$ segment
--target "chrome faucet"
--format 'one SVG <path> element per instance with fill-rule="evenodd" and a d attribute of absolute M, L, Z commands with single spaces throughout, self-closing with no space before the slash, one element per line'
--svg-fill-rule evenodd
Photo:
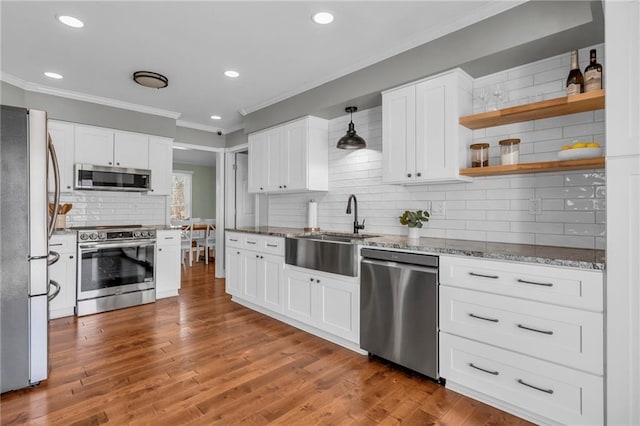
<path fill-rule="evenodd" d="M 358 213 L 357 200 L 355 195 L 351 194 L 349 197 L 346 212 L 346 214 L 351 214 L 351 202 L 353 198 L 354 208 L 354 229 L 353 233 L 356 234 L 358 233 L 360 229 L 364 229 L 365 225 L 364 224 L 365 220 L 363 220 L 362 224 L 359 224 L 358 219 Z"/>

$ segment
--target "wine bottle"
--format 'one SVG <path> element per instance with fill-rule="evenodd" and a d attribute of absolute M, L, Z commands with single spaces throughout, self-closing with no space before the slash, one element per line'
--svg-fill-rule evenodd
<path fill-rule="evenodd" d="M 583 76 L 579 68 L 578 61 L 578 50 L 573 50 L 571 53 L 571 70 L 568 76 L 566 84 L 566 90 L 567 96 L 577 95 L 584 91 L 584 81 Z"/>
<path fill-rule="evenodd" d="M 584 92 L 589 92 L 599 90 L 602 88 L 602 65 L 596 62 L 596 50 L 592 49 L 590 52 L 590 64 L 585 68 L 584 79 Z"/>

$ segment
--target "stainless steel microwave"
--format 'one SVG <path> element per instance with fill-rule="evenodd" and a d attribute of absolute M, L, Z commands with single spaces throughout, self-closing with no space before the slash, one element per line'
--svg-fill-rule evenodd
<path fill-rule="evenodd" d="M 151 191 L 151 171 L 146 169 L 138 169 L 100 166 L 84 164 L 76 164 L 74 176 L 74 189 L 81 190 L 123 191 L 140 192 Z"/>

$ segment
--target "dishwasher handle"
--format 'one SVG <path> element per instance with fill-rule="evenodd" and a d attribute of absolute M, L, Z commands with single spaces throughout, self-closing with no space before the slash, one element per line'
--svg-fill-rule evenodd
<path fill-rule="evenodd" d="M 397 251 L 381 250 L 377 249 L 363 248 L 361 252 L 363 259 L 371 259 L 401 263 L 429 267 L 439 267 L 439 257 L 435 255 L 401 252 Z"/>
<path fill-rule="evenodd" d="M 405 269 L 409 269 L 413 271 L 416 271 L 434 274 L 438 274 L 438 268 L 436 267 L 423 266 L 419 265 L 409 264 L 398 262 L 377 260 L 365 258 L 361 260 L 361 264 L 365 264 L 376 265 L 385 267 L 390 268 Z"/>

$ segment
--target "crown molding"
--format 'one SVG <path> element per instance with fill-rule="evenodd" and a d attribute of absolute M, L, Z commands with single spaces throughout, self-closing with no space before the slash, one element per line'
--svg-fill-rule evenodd
<path fill-rule="evenodd" d="M 240 124 L 229 128 L 221 128 L 199 124 L 200 123 L 195 123 L 182 120 L 176 120 L 176 126 L 190 128 L 209 132 L 216 133 L 220 130 L 224 135 L 244 128 L 244 124 Z"/>
<path fill-rule="evenodd" d="M 181 115 L 181 113 L 127 102 L 76 92 L 45 86 L 26 81 L 5 72 L 0 72 L 0 80 L 4 81 L 9 84 L 16 86 L 26 91 L 56 96 L 81 101 L 112 107 L 165 117 L 177 120 Z"/>

